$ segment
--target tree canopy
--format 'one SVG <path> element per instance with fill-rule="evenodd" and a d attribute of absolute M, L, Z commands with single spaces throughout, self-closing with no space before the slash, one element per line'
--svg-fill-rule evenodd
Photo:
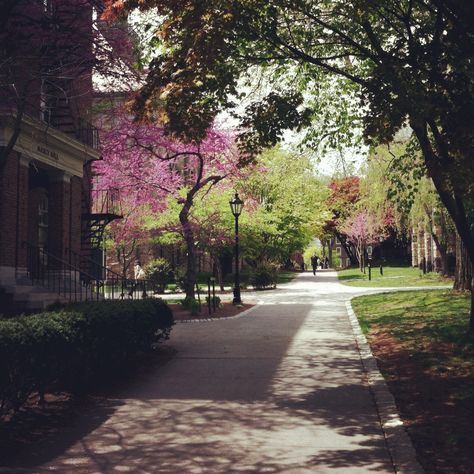
<path fill-rule="evenodd" d="M 279 138 L 278 127 L 302 125 L 311 116 L 302 99 L 311 95 L 313 86 L 333 74 L 346 80 L 358 102 L 366 140 L 373 143 L 390 141 L 401 127 L 408 125 L 412 128 L 429 174 L 458 231 L 472 262 L 474 262 L 473 190 L 474 182 L 473 142 L 474 108 L 473 74 L 474 60 L 474 3 L 470 0 L 277 0 L 216 0 L 203 2 L 166 0 L 108 0 L 106 16 L 125 16 L 130 10 L 155 8 L 161 21 L 152 41 L 160 41 L 160 50 L 151 62 L 147 80 L 135 102 L 135 111 L 139 117 L 159 116 L 164 122 L 168 132 L 192 140 L 202 140 L 208 127 L 221 109 L 233 109 L 241 99 L 238 81 L 252 73 L 252 66 L 264 68 L 270 81 L 274 84 L 271 93 L 251 106 L 243 116 L 242 147 L 247 150 L 253 144 L 271 143 L 272 137 Z M 292 76 L 291 88 L 278 89 L 282 76 Z M 276 119 L 270 125 L 260 118 Z"/>

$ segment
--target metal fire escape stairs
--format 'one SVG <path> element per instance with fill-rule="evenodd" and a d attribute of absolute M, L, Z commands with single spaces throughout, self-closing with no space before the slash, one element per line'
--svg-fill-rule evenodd
<path fill-rule="evenodd" d="M 83 259 L 83 265 L 87 273 L 95 274 L 99 271 L 99 267 L 104 267 L 104 261 L 103 246 L 105 230 L 106 226 L 115 220 L 122 219 L 120 202 L 113 192 L 108 190 L 101 191 L 84 189 L 82 199 L 83 199 L 82 206 L 83 211 L 81 215 L 82 225 L 81 240 L 81 244 Z M 90 183 L 93 188 L 93 181 L 92 172 L 89 164 L 85 168 L 86 177 L 84 181 L 86 186 Z"/>

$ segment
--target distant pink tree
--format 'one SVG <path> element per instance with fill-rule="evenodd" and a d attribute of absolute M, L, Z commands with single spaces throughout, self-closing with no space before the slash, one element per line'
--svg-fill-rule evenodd
<path fill-rule="evenodd" d="M 341 229 L 347 237 L 347 240 L 353 245 L 359 265 L 361 269 L 364 267 L 365 263 L 364 257 L 367 246 L 377 243 L 381 234 L 383 233 L 383 229 L 374 216 L 368 210 L 360 210 L 346 219 L 342 225 Z"/>
<path fill-rule="evenodd" d="M 119 266 L 121 274 L 123 278 L 134 278 L 133 274 L 131 271 L 137 248 L 141 243 L 147 240 L 147 236 L 143 232 L 143 225 L 144 210 L 139 208 L 129 209 L 125 202 L 122 207 L 121 218 L 113 221 L 107 226 L 106 231 L 107 235 L 112 243 L 109 251 L 115 258 Z"/>
<path fill-rule="evenodd" d="M 173 197 L 180 205 L 179 220 L 187 251 L 187 263 L 185 283 L 186 298 L 193 298 L 196 278 L 196 250 L 195 237 L 196 231 L 190 220 L 190 212 L 197 194 L 202 191 L 206 191 L 230 176 L 243 175 L 239 165 L 239 157 L 232 132 L 214 127 L 209 130 L 206 138 L 201 144 L 185 144 L 177 141 L 166 135 L 162 126 L 157 124 L 136 122 L 131 121 L 123 110 L 115 110 L 113 114 L 102 123 L 101 142 L 103 147 L 102 160 L 96 163 L 95 170 L 98 177 L 98 188 L 102 190 L 113 190 L 120 193 L 120 197 L 131 210 L 145 207 L 155 213 L 165 210 L 168 198 Z"/>

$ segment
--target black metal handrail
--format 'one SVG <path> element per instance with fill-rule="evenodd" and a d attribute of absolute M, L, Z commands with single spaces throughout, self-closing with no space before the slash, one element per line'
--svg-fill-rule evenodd
<path fill-rule="evenodd" d="M 152 288 L 149 280 L 143 279 L 130 279 L 114 271 L 85 255 L 70 250 L 68 251 L 72 266 L 80 268 L 84 275 L 92 275 L 102 282 L 101 289 L 102 296 L 106 299 L 123 299 L 127 298 L 136 299 L 140 299 L 148 297 Z"/>
<path fill-rule="evenodd" d="M 64 298 L 69 302 L 77 302 L 87 300 L 97 300 L 101 299 L 101 289 L 103 282 L 93 277 L 82 272 L 79 268 L 49 252 L 45 248 L 34 245 L 27 242 L 23 242 L 23 246 L 27 248 L 27 275 L 32 285 L 38 285 L 53 291 Z"/>

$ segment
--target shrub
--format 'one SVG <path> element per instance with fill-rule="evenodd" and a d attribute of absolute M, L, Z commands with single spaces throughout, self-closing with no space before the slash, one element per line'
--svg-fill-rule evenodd
<path fill-rule="evenodd" d="M 219 308 L 221 304 L 221 298 L 218 296 L 211 296 L 210 300 L 208 295 L 205 299 L 206 301 L 206 305 L 210 304 L 209 303 L 209 299 L 211 302 L 211 306 L 214 302 L 216 308 Z"/>
<path fill-rule="evenodd" d="M 173 281 L 173 275 L 172 271 L 171 266 L 167 260 L 163 258 L 157 258 L 149 262 L 146 266 L 144 270 L 147 278 L 150 282 L 154 290 L 160 293 L 164 293 L 167 285 Z"/>
<path fill-rule="evenodd" d="M 269 262 L 265 262 L 256 267 L 252 274 L 251 281 L 252 286 L 257 290 L 261 290 L 269 288 L 275 288 L 277 283 L 277 266 Z"/>
<path fill-rule="evenodd" d="M 0 320 L 0 415 L 12 410 L 16 410 L 22 406 L 32 393 L 37 392 L 42 396 L 46 390 L 54 384 L 58 389 L 77 389 L 93 377 L 119 367 L 121 362 L 140 352 L 150 351 L 161 341 L 168 338 L 173 324 L 171 309 L 160 299 L 147 299 L 145 300 L 89 302 L 72 306 L 60 311 L 48 312 L 26 316 L 21 316 L 7 320 Z"/>
<path fill-rule="evenodd" d="M 207 283 L 210 277 L 213 277 L 213 273 L 211 272 L 197 272 L 196 276 L 196 280 L 207 285 Z"/>
<path fill-rule="evenodd" d="M 177 289 L 184 291 L 185 289 L 186 269 L 182 267 L 177 267 L 174 271 L 174 281 L 176 285 Z"/>
<path fill-rule="evenodd" d="M 254 273 L 251 271 L 241 271 L 239 277 L 240 275 L 239 281 L 240 279 L 240 287 L 244 289 L 246 289 L 252 284 L 253 278 Z M 234 286 L 234 282 L 232 279 L 232 287 Z"/>
<path fill-rule="evenodd" d="M 186 297 L 181 301 L 182 307 L 190 311 L 192 315 L 196 315 L 200 310 L 200 305 L 198 301 L 194 298 L 188 298 Z"/>

